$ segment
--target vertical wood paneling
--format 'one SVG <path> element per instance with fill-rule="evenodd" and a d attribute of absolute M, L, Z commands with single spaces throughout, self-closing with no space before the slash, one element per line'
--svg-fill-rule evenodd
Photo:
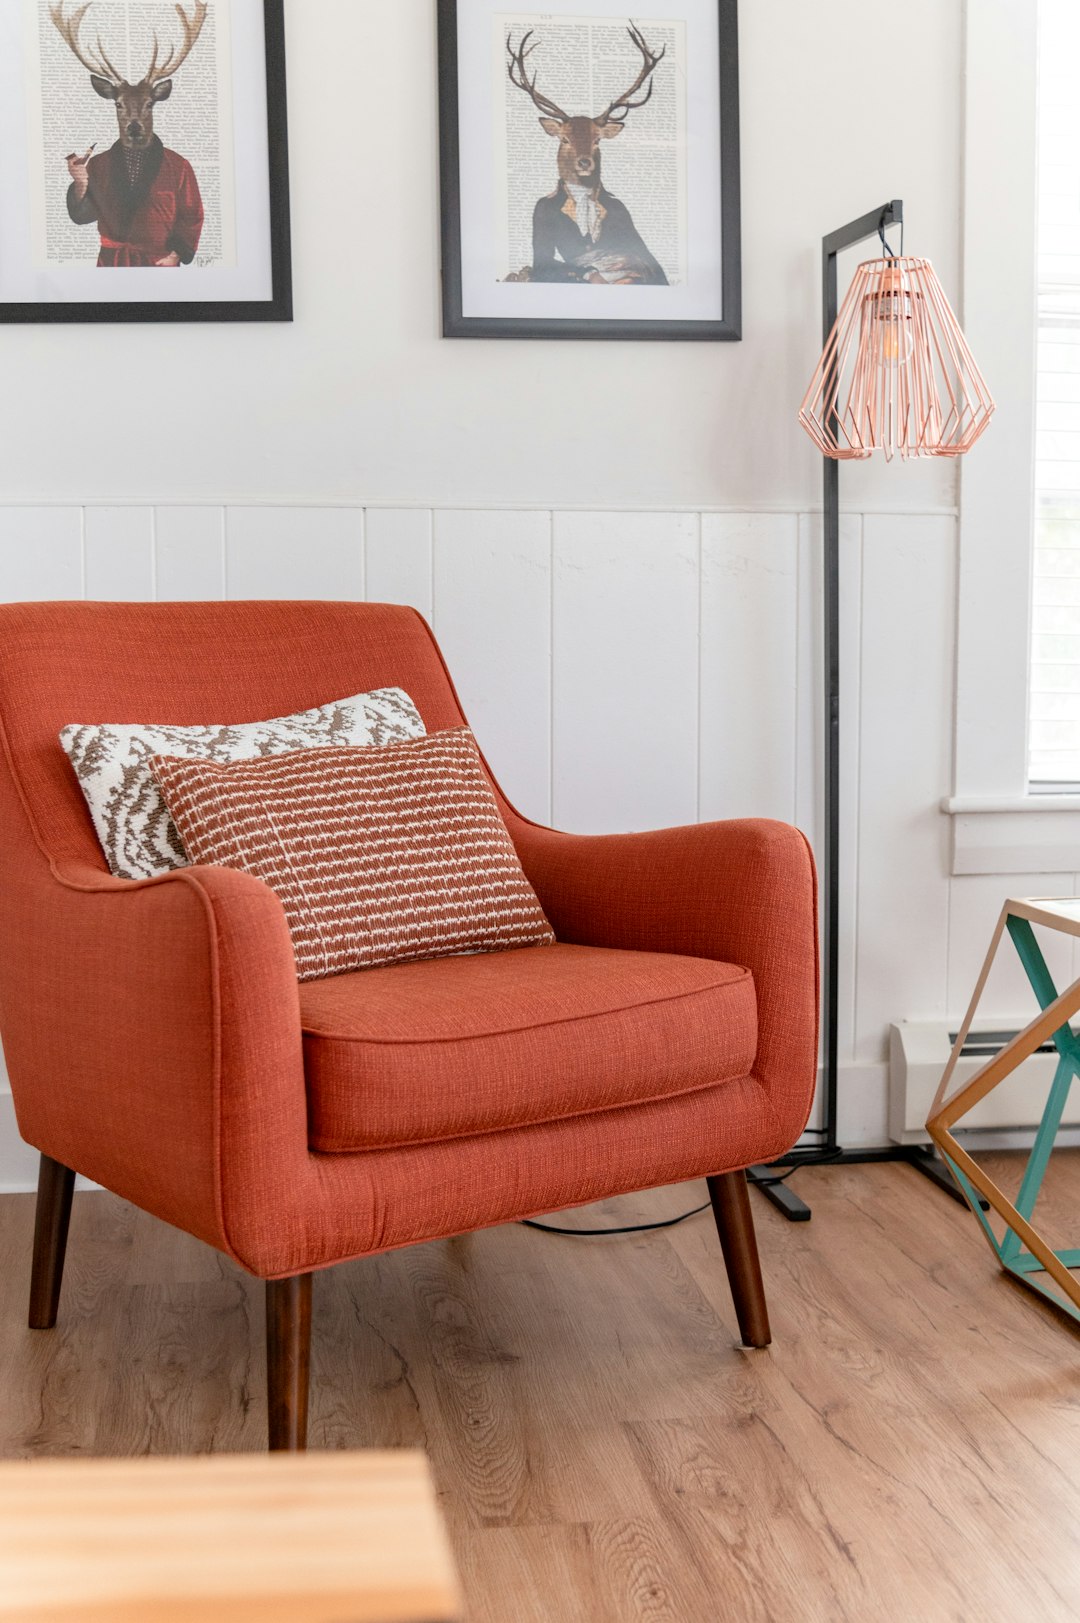
<path fill-rule="evenodd" d="M 947 1010 L 951 1018 L 959 1020 L 965 1012 L 1005 899 L 1011 896 L 1068 895 L 1074 894 L 1074 875 L 1047 874 L 997 875 L 954 876 L 950 882 L 950 935 L 947 974 Z M 1007 936 L 1000 949 L 979 1006 L 984 1017 L 1032 1019 L 1038 1007 L 1014 948 Z M 1061 991 L 1075 975 L 1071 937 L 1035 929 L 1050 971 Z"/>
<path fill-rule="evenodd" d="M 86 510 L 74 508 L 0 508 L 0 601 L 83 595 L 106 597 L 180 599 L 231 597 L 361 597 L 410 603 L 432 618 L 472 722 L 510 796 L 530 815 L 583 831 L 655 826 L 732 814 L 791 816 L 817 840 L 821 825 L 822 664 L 820 516 L 679 515 L 374 509 L 240 508 L 182 507 Z M 937 809 L 949 786 L 955 527 L 951 519 L 845 516 L 842 524 L 841 1045 L 846 1094 L 860 1101 L 860 1123 L 876 1117 L 885 1029 L 893 1019 L 961 1013 L 1001 901 L 1007 892 L 1071 891 L 1075 875 L 948 877 L 947 821 Z M 993 1016 L 1019 1016 L 1028 1006 L 1025 984 L 1007 958 L 985 1004 Z M 1056 941 L 1047 948 L 1054 972 L 1066 977 L 1070 966 Z"/>
<path fill-rule="evenodd" d="M 553 814 L 558 825 L 578 832 L 619 831 L 693 822 L 697 815 L 699 588 L 699 521 L 694 514 L 579 513 L 555 515 Z"/>
<path fill-rule="evenodd" d="M 887 1025 L 897 1017 L 932 1018 L 946 1014 L 948 939 L 948 821 L 939 808 L 950 784 L 952 729 L 950 695 L 953 672 L 955 611 L 955 526 L 951 520 L 934 517 L 867 516 L 864 521 L 863 662 L 860 781 L 861 785 L 857 988 L 859 1017 L 856 1057 L 872 1061 L 884 1057 Z"/>
<path fill-rule="evenodd" d="M 430 621 L 432 616 L 432 515 L 430 511 L 411 509 L 367 509 L 365 530 L 366 594 L 369 601 L 406 604 L 415 608 Z"/>
<path fill-rule="evenodd" d="M 551 597 L 551 522 L 548 513 L 509 511 L 447 511 L 434 514 L 434 627 L 475 734 L 505 792 L 519 809 L 533 818 L 546 821 L 550 815 Z"/>
<path fill-rule="evenodd" d="M 149 601 L 154 597 L 153 510 L 148 507 L 88 507 L 85 512 L 85 592 L 88 599 L 106 601 Z"/>
<path fill-rule="evenodd" d="M 364 593 L 363 568 L 363 513 L 358 509 L 296 507 L 229 507 L 226 516 L 226 589 L 229 599 L 363 599 Z"/>
<path fill-rule="evenodd" d="M 861 707 L 862 523 L 859 515 L 844 514 L 840 526 L 840 787 L 839 806 L 840 840 L 839 965 L 838 986 L 839 1050 L 841 1061 L 854 1057 L 858 1019 L 856 1000 L 857 914 L 859 867 L 860 711 Z M 822 516 L 804 514 L 799 522 L 797 662 L 796 823 L 810 837 L 822 874 L 824 829 L 824 681 Z"/>
<path fill-rule="evenodd" d="M 80 598 L 83 594 L 82 541 L 82 510 L 74 507 L 11 507 L 0 510 L 0 600 L 9 602 Z"/>
<path fill-rule="evenodd" d="M 225 595 L 224 512 L 220 507 L 180 506 L 157 508 L 155 515 L 156 594 L 159 601 L 199 601 L 220 599 Z"/>
<path fill-rule="evenodd" d="M 791 821 L 795 814 L 796 698 L 798 522 L 794 515 L 706 515 L 702 516 L 700 782 L 700 815 L 703 820 L 755 816 Z"/>

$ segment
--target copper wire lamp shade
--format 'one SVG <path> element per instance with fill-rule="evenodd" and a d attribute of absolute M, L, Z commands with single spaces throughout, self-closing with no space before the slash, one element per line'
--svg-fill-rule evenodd
<path fill-rule="evenodd" d="M 798 417 L 823 457 L 824 838 L 820 848 L 822 927 L 822 1126 L 806 1128 L 802 1143 L 776 1163 L 790 1169 L 806 1164 L 904 1159 L 963 1200 L 944 1163 L 920 1145 L 891 1144 L 873 1148 L 842 1149 L 838 1133 L 840 869 L 840 730 L 841 698 L 839 584 L 840 556 L 839 463 L 881 451 L 885 457 L 961 456 L 971 448 L 989 423 L 995 404 L 929 261 L 892 253 L 885 236 L 886 227 L 903 225 L 903 202 L 896 198 L 822 238 L 822 353 Z M 810 1211 L 773 1167 L 750 1168 L 750 1181 L 791 1220 L 808 1220 Z M 859 264 L 843 303 L 839 304 L 837 255 L 877 236 L 885 256 Z"/>
<path fill-rule="evenodd" d="M 839 460 L 866 458 L 879 449 L 889 461 L 892 457 L 957 456 L 967 452 L 987 426 L 996 407 L 929 260 L 892 256 L 863 262 L 856 271 L 798 414 L 802 425 L 824 456 Z"/>

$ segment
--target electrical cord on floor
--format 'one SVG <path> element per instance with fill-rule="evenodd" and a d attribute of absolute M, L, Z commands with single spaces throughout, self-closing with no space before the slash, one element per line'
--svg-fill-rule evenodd
<path fill-rule="evenodd" d="M 620 1235 L 668 1228 L 679 1224 L 708 1209 L 710 1203 L 706 1202 L 698 1207 L 669 1219 L 655 1222 L 616 1227 L 582 1228 L 566 1228 L 531 1220 L 520 1220 L 521 1225 L 548 1233 L 575 1236 Z"/>
<path fill-rule="evenodd" d="M 615 1227 L 569 1228 L 527 1219 L 520 1220 L 520 1225 L 543 1232 L 561 1235 L 581 1237 L 630 1234 L 669 1228 L 682 1223 L 708 1209 L 711 1203 L 707 1202 L 669 1219 L 654 1222 Z M 766 1178 L 753 1177 L 749 1179 L 753 1187 L 763 1189 L 784 1183 L 798 1171 L 807 1166 L 826 1165 L 836 1160 L 842 1152 L 835 1150 L 802 1159 L 782 1173 Z"/>
<path fill-rule="evenodd" d="M 838 1149 L 802 1158 L 784 1172 L 765 1178 L 754 1176 L 747 1178 L 753 1188 L 768 1188 L 785 1182 L 797 1172 L 808 1166 L 828 1165 L 836 1162 L 842 1154 L 841 1149 Z"/>

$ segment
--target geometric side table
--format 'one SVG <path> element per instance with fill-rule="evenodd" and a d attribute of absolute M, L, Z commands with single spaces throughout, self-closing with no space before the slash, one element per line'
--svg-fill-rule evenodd
<path fill-rule="evenodd" d="M 1080 1042 L 1068 1023 L 1080 1008 L 1080 978 L 1059 994 L 1034 935 L 1032 924 L 1080 938 L 1080 898 L 1031 898 L 1006 901 L 966 1015 L 955 1042 L 926 1124 L 927 1129 L 952 1171 L 1002 1267 L 1080 1322 L 1080 1282 L 1067 1270 L 1080 1267 L 1080 1250 L 1053 1250 L 1032 1224 L 1034 1209 L 1073 1079 L 1080 1074 Z M 955 1139 L 951 1129 L 973 1107 L 1050 1038 L 1059 1054 L 1056 1072 L 1014 1205 Z M 948 1099 L 947 1089 L 968 1034 L 991 967 L 1006 930 L 1019 957 L 1042 1013 Z M 999 1242 L 979 1205 L 980 1194 L 1006 1223 L 1005 1237 Z M 1064 1295 L 1065 1301 L 1049 1287 L 1048 1275 Z"/>

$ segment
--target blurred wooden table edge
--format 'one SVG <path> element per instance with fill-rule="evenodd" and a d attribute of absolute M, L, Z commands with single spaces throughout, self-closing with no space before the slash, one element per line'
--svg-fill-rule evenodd
<path fill-rule="evenodd" d="M 457 1623 L 461 1616 L 458 1586 L 425 1455 L 403 1451 L 13 1462 L 0 1463 L 0 1618 L 5 1623 L 183 1623 L 196 1615 L 202 1623 L 402 1623 Z"/>

